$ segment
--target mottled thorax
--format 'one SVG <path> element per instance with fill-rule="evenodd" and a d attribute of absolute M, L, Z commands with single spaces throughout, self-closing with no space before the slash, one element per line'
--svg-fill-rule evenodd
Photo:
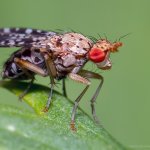
<path fill-rule="evenodd" d="M 55 65 L 57 70 L 58 75 L 58 79 L 59 78 L 66 76 L 69 72 L 77 73 L 82 67 L 86 63 L 89 50 L 90 50 L 93 43 L 91 40 L 80 34 L 76 33 L 67 33 L 63 35 L 57 35 L 53 36 L 50 40 L 47 40 L 47 43 L 49 51 L 52 52 L 54 60 Z"/>

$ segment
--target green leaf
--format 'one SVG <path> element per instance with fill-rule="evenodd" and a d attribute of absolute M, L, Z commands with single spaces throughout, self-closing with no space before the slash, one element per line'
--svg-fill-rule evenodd
<path fill-rule="evenodd" d="M 77 132 L 70 131 L 70 120 L 73 103 L 69 100 L 62 96 L 62 95 L 55 91 L 53 97 L 50 109 L 49 109 L 48 113 L 43 113 L 42 111 L 46 103 L 49 91 L 49 88 L 36 84 L 34 84 L 29 92 L 23 99 L 23 100 L 33 108 L 34 112 L 27 110 L 22 110 L 22 109 L 7 105 L 0 105 L 0 121 L 1 119 L 0 128 L 0 150 L 27 150 L 25 149 L 40 150 L 125 150 L 126 148 L 120 144 L 100 125 L 96 125 L 90 117 L 79 108 L 77 113 L 76 120 L 76 124 Z M 27 86 L 28 83 L 22 82 L 2 81 L 1 86 L 9 90 L 18 96 L 18 95 L 22 93 Z"/>

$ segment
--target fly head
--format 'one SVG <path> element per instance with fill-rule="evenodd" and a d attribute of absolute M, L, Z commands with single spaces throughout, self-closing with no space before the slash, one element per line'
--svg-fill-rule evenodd
<path fill-rule="evenodd" d="M 90 60 L 94 62 L 97 66 L 99 68 L 103 70 L 106 70 L 111 69 L 112 64 L 110 58 L 110 53 L 117 52 L 118 52 L 118 49 L 121 45 L 122 47 L 122 42 L 114 42 L 112 43 L 105 39 L 101 39 L 99 40 L 94 44 L 89 53 L 89 56 L 88 56 Z"/>

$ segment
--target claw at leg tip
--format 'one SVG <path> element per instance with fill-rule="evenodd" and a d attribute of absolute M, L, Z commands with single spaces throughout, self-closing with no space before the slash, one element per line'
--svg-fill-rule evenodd
<path fill-rule="evenodd" d="M 75 132 L 78 130 L 75 128 L 75 124 L 74 121 L 71 121 L 70 125 L 70 129 Z"/>
<path fill-rule="evenodd" d="M 44 112 L 48 112 L 48 108 L 46 107 L 41 111 Z"/>

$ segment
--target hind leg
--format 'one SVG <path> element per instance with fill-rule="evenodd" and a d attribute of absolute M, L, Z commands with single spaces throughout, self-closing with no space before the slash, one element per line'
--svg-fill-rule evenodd
<path fill-rule="evenodd" d="M 29 83 L 29 84 L 25 90 L 19 95 L 19 100 L 22 101 L 23 97 L 28 93 L 34 81 L 34 78 L 32 78 L 30 82 Z"/>
<path fill-rule="evenodd" d="M 22 63 L 20 63 L 21 59 L 17 58 L 14 59 L 14 60 L 18 67 L 19 65 L 20 68 L 29 79 L 31 79 L 31 81 L 30 81 L 28 86 L 27 87 L 19 96 L 19 100 L 21 101 L 24 96 L 28 93 L 35 79 L 33 74 L 32 76 L 31 72 L 30 74 L 28 70 L 28 69 L 25 68 L 24 65 L 26 62 L 26 61 Z"/>
<path fill-rule="evenodd" d="M 26 73 L 28 74 L 29 72 L 27 71 L 32 71 L 33 73 L 38 74 L 44 77 L 47 76 L 51 77 L 50 78 L 51 83 L 49 96 L 47 102 L 47 103 L 43 111 L 46 112 L 47 112 L 50 106 L 50 105 L 52 98 L 55 81 L 54 83 L 54 77 L 55 77 L 57 72 L 56 71 L 55 67 L 51 58 L 47 52 L 45 51 L 41 51 L 42 56 L 43 55 L 45 62 L 47 71 L 46 71 L 43 69 L 39 67 L 34 64 L 32 64 L 32 63 L 22 59 L 16 58 L 14 60 L 17 65 Z M 30 74 L 29 75 L 30 77 Z M 32 82 L 31 83 L 32 85 Z M 29 87 L 30 89 L 30 86 Z"/>
<path fill-rule="evenodd" d="M 29 85 L 27 87 L 19 96 L 19 100 L 21 101 L 23 97 L 27 94 L 31 87 L 34 81 L 34 75 L 33 75 L 26 70 L 28 69 L 22 68 L 22 67 L 18 65 L 22 71 L 26 76 L 28 78 L 25 78 L 25 80 L 28 79 L 30 79 Z M 4 72 L 3 70 L 1 74 L 2 80 L 0 80 L 0 82 L 3 82 L 5 79 L 10 78 L 6 76 Z M 16 81 L 19 79 L 15 78 L 10 79 Z M 24 78 L 21 79 L 24 80 Z"/>

